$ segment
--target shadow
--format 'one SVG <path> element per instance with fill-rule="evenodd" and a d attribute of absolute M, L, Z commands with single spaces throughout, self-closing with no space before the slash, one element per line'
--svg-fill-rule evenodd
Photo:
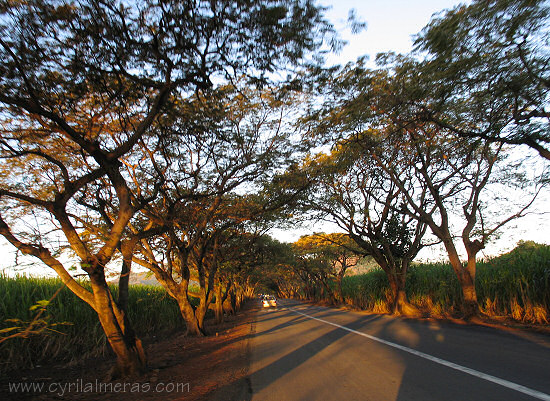
<path fill-rule="evenodd" d="M 332 344 L 344 337 L 352 333 L 339 328 L 334 328 L 326 333 L 313 339 L 307 343 L 303 345 L 266 366 L 256 371 L 251 373 L 250 378 L 251 382 L 254 383 L 254 391 L 260 391 L 305 362 Z M 367 319 L 361 317 L 345 326 L 355 330 L 360 328 L 365 324 Z M 309 320 L 306 316 L 303 320 Z"/>
<path fill-rule="evenodd" d="M 225 385 L 210 394 L 208 399 L 212 401 L 248 401 L 252 400 L 254 390 L 258 392 L 288 373 L 314 356 L 327 347 L 350 333 L 344 330 L 335 327 L 334 329 L 310 341 L 306 344 L 286 355 L 274 362 L 251 374 L 246 377 L 241 378 Z M 359 327 L 364 323 L 362 318 L 348 326 Z M 257 383 L 263 381 L 262 385 L 256 385 L 253 390 L 252 382 Z M 298 319 L 300 322 L 308 319 L 299 315 Z M 282 323 L 278 329 L 292 325 Z"/>
<path fill-rule="evenodd" d="M 381 376 L 393 375 L 392 388 L 379 399 L 404 401 L 415 400 L 527 400 L 533 398 L 523 393 L 451 367 L 369 338 L 364 338 L 341 328 L 328 326 L 329 330 L 318 334 L 308 330 L 308 341 L 304 344 L 244 377 L 226 384 L 217 391 L 218 398 L 207 398 L 215 400 L 251 400 L 254 395 L 280 379 L 285 387 L 283 375 L 292 375 L 295 370 L 331 345 L 347 336 L 356 336 L 356 340 L 340 343 L 323 356 L 319 361 L 342 357 L 342 352 L 346 353 L 345 358 L 351 359 L 367 350 L 379 349 L 383 354 L 377 358 L 373 355 L 358 361 L 357 378 L 350 378 L 360 389 L 363 381 L 369 380 L 368 369 L 375 368 Z M 296 303 L 283 306 L 305 306 L 296 310 L 346 327 L 430 356 L 520 385 L 550 395 L 550 372 L 548 368 L 550 335 L 527 340 L 518 335 L 491 327 L 460 324 L 445 322 L 392 317 L 387 315 L 361 315 L 322 308 L 311 308 L 304 304 Z M 263 319 L 288 318 L 291 313 L 296 316 L 254 334 L 259 338 L 305 322 L 310 318 L 288 310 L 276 316 L 262 316 L 257 313 L 258 323 Z M 314 400 L 325 394 L 334 397 L 335 389 L 320 381 L 316 387 L 319 392 L 308 394 Z M 278 347 L 275 342 L 272 348 L 263 348 L 262 358 L 272 358 Z M 348 398 L 343 394 L 340 399 L 368 399 L 368 393 L 363 393 L 365 398 Z M 344 349 L 350 344 L 354 344 L 355 349 Z M 341 319 L 328 317 L 341 314 Z M 371 387 L 381 385 L 375 382 Z M 320 322 L 319 328 L 323 327 L 324 323 Z M 391 357 L 391 362 L 385 359 Z"/>
<path fill-rule="evenodd" d="M 295 314 L 287 310 L 283 314 L 284 309 L 272 309 L 268 310 L 259 310 L 257 314 L 257 318 L 258 320 L 263 322 L 271 320 L 279 319 L 283 317 L 290 316 L 290 315 L 294 316 Z"/>
<path fill-rule="evenodd" d="M 256 332 L 256 336 L 259 336 L 268 334 L 296 324 L 298 324 L 306 320 L 306 318 L 302 316 L 297 316 L 297 317 L 266 330 L 260 332 Z"/>
<path fill-rule="evenodd" d="M 421 321 L 403 318 L 394 318 L 385 324 L 378 336 L 388 341 L 405 346 L 441 360 L 439 363 L 411 354 L 396 350 L 403 359 L 404 366 L 396 400 L 407 401 L 412 399 L 433 400 L 478 400 L 482 401 L 495 400 L 533 400 L 531 396 L 493 381 L 485 375 L 506 381 L 513 387 L 522 386 L 549 394 L 550 390 L 550 372 L 547 367 L 550 360 L 550 351 L 545 344 L 526 340 L 497 328 L 448 322 Z M 472 370 L 468 373 L 449 366 L 453 364 Z"/>

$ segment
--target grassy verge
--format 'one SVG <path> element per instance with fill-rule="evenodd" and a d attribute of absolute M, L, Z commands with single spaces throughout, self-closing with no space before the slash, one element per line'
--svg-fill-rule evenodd
<path fill-rule="evenodd" d="M 547 324 L 550 317 L 550 246 L 525 242 L 509 253 L 487 261 L 479 262 L 477 266 L 476 283 L 479 305 L 483 312 L 490 316 L 506 316 L 525 323 Z M 447 316 L 456 314 L 460 308 L 462 297 L 459 285 L 455 275 L 449 264 L 441 263 L 416 264 L 411 267 L 408 274 L 406 289 L 409 301 L 423 311 L 433 316 Z M 378 313 L 389 312 L 388 301 L 390 297 L 389 288 L 385 274 L 379 269 L 362 275 L 344 277 L 343 290 L 346 302 L 360 308 Z"/>

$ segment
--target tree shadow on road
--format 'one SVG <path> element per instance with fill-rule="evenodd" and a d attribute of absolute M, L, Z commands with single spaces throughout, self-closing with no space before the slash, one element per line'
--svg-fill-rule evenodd
<path fill-rule="evenodd" d="M 526 341 L 513 334 L 492 328 L 453 324 L 444 322 L 422 321 L 404 318 L 393 318 L 382 315 L 359 315 L 353 314 L 356 318 L 350 322 L 346 321 L 344 326 L 421 352 L 499 377 L 513 381 L 515 372 L 528 369 L 529 361 L 522 360 L 522 351 L 516 349 L 521 341 L 528 348 L 530 354 L 541 354 L 537 363 L 543 366 L 550 356 L 550 352 L 546 344 Z M 526 399 L 524 395 L 479 378 L 469 377 L 463 381 L 466 374 L 381 343 L 387 354 L 395 354 L 402 368 L 395 383 L 395 390 L 384 399 L 401 401 L 435 399 L 449 399 L 495 400 L 510 399 L 511 393 L 517 400 Z M 311 340 L 277 359 L 239 379 L 237 383 L 229 383 L 221 388 L 216 394 L 223 394 L 216 400 L 250 400 L 254 394 L 258 393 L 286 375 L 292 375 L 294 370 L 334 343 L 346 336 L 358 336 L 340 328 L 320 325 L 313 329 L 305 329 Z M 273 320 L 274 325 L 256 333 L 255 336 L 271 335 L 308 320 L 308 316 L 296 315 L 294 311 L 282 309 L 272 315 L 257 315 L 258 322 Z M 331 321 L 340 321 L 329 317 L 343 312 L 329 309 L 316 309 L 305 313 Z M 315 393 L 335 396 L 335 388 L 321 381 Z M 537 389 L 537 384 L 518 378 L 517 383 Z M 384 376 L 384 366 L 378 365 Z M 283 318 L 279 325 L 274 319 Z M 475 345 L 480 342 L 483 346 L 479 349 Z M 373 339 L 364 339 L 372 344 Z M 275 344 L 273 352 L 277 351 Z M 541 366 L 540 371 L 546 371 Z"/>
<path fill-rule="evenodd" d="M 548 371 L 544 367 L 550 359 L 550 352 L 545 345 L 523 339 L 513 334 L 495 328 L 472 325 L 461 325 L 448 322 L 419 321 L 410 319 L 396 318 L 384 325 L 378 336 L 388 341 L 409 347 L 444 361 L 535 389 L 541 384 L 550 380 L 550 373 L 546 374 L 546 381 L 541 375 Z M 496 400 L 515 399 L 513 400 L 532 400 L 533 398 L 479 377 L 462 372 L 443 364 L 427 360 L 422 357 L 396 350 L 403 358 L 404 367 L 396 401 L 423 400 Z M 417 341 L 410 343 L 404 341 L 402 332 L 407 329 Z M 535 356 L 535 360 L 528 361 L 527 355 Z M 530 370 L 534 370 L 535 374 L 523 374 Z"/>

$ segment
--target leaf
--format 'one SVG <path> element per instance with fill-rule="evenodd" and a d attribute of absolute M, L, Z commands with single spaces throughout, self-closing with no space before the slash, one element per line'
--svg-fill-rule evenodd
<path fill-rule="evenodd" d="M 39 300 L 37 303 L 37 304 L 31 306 L 29 309 L 31 311 L 38 309 L 42 309 L 47 307 L 49 305 L 50 301 L 48 300 Z"/>
<path fill-rule="evenodd" d="M 16 318 L 9 318 L 11 319 L 6 319 L 5 322 L 15 323 L 20 324 L 24 324 L 25 322 L 20 319 Z"/>
<path fill-rule="evenodd" d="M 21 329 L 21 327 L 8 327 L 10 328 L 5 328 L 0 330 L 0 333 L 5 333 L 16 330 Z"/>

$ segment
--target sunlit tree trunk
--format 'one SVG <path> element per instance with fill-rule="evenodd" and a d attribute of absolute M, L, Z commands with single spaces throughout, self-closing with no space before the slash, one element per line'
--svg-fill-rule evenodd
<path fill-rule="evenodd" d="M 219 323 L 223 322 L 224 313 L 229 313 L 227 310 L 227 304 L 228 304 L 227 300 L 230 292 L 231 286 L 231 280 L 229 279 L 226 284 L 224 289 L 221 282 L 218 282 L 218 285 L 216 286 L 215 293 L 216 300 L 214 308 L 215 314 L 216 322 Z"/>
<path fill-rule="evenodd" d="M 93 259 L 82 263 L 83 268 L 87 272 L 90 279 L 92 289 L 91 293 L 74 280 L 59 261 L 55 259 L 47 249 L 42 247 L 39 248 L 19 241 L 11 232 L 0 216 L 0 233 L 18 249 L 25 254 L 35 256 L 54 270 L 71 291 L 93 308 L 96 312 L 107 339 L 117 358 L 116 364 L 110 372 L 110 378 L 117 378 L 141 373 L 145 369 L 146 359 L 141 342 L 133 330 L 125 314 L 116 304 L 106 282 L 103 268 L 97 260 Z"/>
<path fill-rule="evenodd" d="M 188 299 L 187 294 L 181 294 L 177 299 L 181 314 L 185 322 L 186 326 L 186 334 L 193 336 L 204 336 L 205 334 L 203 330 L 198 321 L 195 310 L 191 304 Z"/>
<path fill-rule="evenodd" d="M 464 318 L 469 319 L 479 314 L 479 309 L 475 284 L 475 272 L 473 278 L 470 274 L 468 267 L 465 268 L 460 259 L 451 238 L 446 238 L 443 242 L 449 256 L 450 263 L 458 279 L 461 289 L 463 297 L 462 311 Z M 473 267 L 475 270 L 475 256 L 474 254 Z"/>
<path fill-rule="evenodd" d="M 128 304 L 129 296 L 129 282 L 131 271 L 132 258 L 133 256 L 135 246 L 137 242 L 137 238 L 133 238 L 133 239 L 122 241 L 120 247 L 120 251 L 123 257 L 121 269 L 121 273 L 119 279 L 119 294 L 117 303 L 120 309 L 125 313 L 127 313 Z"/>
<path fill-rule="evenodd" d="M 393 315 L 418 315 L 418 310 L 408 302 L 405 288 L 407 273 L 410 262 L 411 256 L 399 259 L 382 252 L 380 249 L 372 246 L 368 242 L 357 236 L 352 236 L 356 243 L 360 246 L 369 254 L 370 254 L 386 274 L 390 287 L 392 298 L 390 306 Z M 417 236 L 418 242 L 422 236 Z M 416 254 L 416 250 L 410 254 Z"/>
<path fill-rule="evenodd" d="M 415 316 L 419 314 L 418 309 L 409 303 L 405 288 L 406 282 L 406 277 L 410 261 L 406 260 L 401 260 L 401 269 L 392 269 L 391 273 L 387 274 L 392 294 L 392 301 L 391 310 L 393 315 Z"/>
<path fill-rule="evenodd" d="M 222 293 L 223 291 L 221 283 L 218 283 L 215 288 L 215 304 L 214 309 L 215 315 L 215 319 L 217 323 L 221 323 L 223 320 L 223 297 Z"/>
<path fill-rule="evenodd" d="M 203 289 L 202 288 L 200 296 L 200 301 L 195 311 L 195 314 L 198 326 L 202 333 L 205 334 L 204 327 L 204 320 L 207 312 L 212 301 L 213 296 L 213 292 Z"/>
<path fill-rule="evenodd" d="M 134 375 L 138 375 L 144 371 L 146 363 L 145 354 L 141 342 L 136 336 L 124 313 L 118 307 L 114 301 L 105 279 L 104 275 L 97 271 L 99 267 L 91 270 L 90 277 L 95 309 L 102 327 L 106 335 L 110 345 L 117 357 L 117 363 L 110 373 L 110 378 L 114 379 Z"/>

